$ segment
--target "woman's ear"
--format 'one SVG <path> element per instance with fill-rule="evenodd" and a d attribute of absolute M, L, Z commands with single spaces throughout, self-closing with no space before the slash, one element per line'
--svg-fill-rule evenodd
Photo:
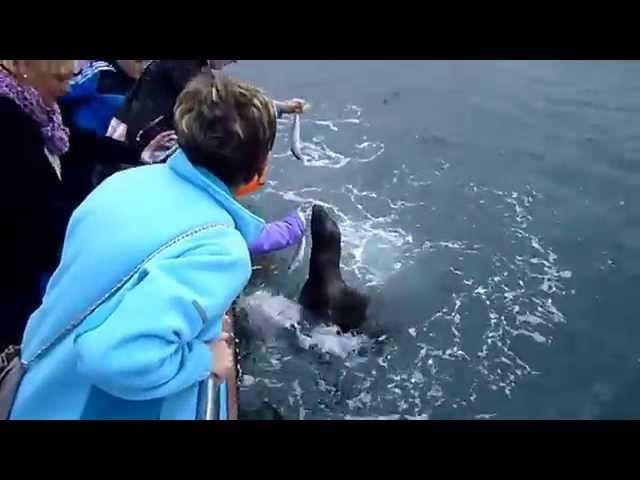
<path fill-rule="evenodd" d="M 22 79 L 28 78 L 32 72 L 29 67 L 26 60 L 12 60 L 12 72 L 17 78 Z"/>

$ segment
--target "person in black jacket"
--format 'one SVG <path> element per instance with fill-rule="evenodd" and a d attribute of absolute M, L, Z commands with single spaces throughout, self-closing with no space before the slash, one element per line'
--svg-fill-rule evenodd
<path fill-rule="evenodd" d="M 176 100 L 188 82 L 209 66 L 209 60 L 153 60 L 146 67 L 117 112 L 108 130 L 107 135 L 124 142 L 137 150 L 143 162 L 152 163 L 166 159 L 175 150 L 176 144 L 173 122 L 173 110 Z"/>
<path fill-rule="evenodd" d="M 28 317 L 41 303 L 41 278 L 44 273 L 53 271 L 57 265 L 68 221 L 74 209 L 83 198 L 83 189 L 66 183 L 66 173 L 75 166 L 89 160 L 120 161 L 127 156 L 133 162 L 136 157 L 119 142 L 105 137 L 99 138 L 93 133 L 70 131 L 64 126 L 56 100 L 67 92 L 75 62 L 71 60 L 1 60 L 0 65 L 0 145 L 2 149 L 2 168 L 0 192 L 0 211 L 6 228 L 0 244 L 3 255 L 2 282 L 0 289 L 0 352 L 6 345 L 19 343 Z"/>
<path fill-rule="evenodd" d="M 166 160 L 177 147 L 173 121 L 173 111 L 177 98 L 190 80 L 203 71 L 221 70 L 228 64 L 236 62 L 231 60 L 154 60 L 149 63 L 128 95 L 109 128 L 107 135 L 125 142 L 132 147 L 137 149 L 143 163 L 153 163 Z M 298 98 L 285 101 L 274 101 L 278 115 L 286 114 L 302 113 L 306 103 Z"/>
<path fill-rule="evenodd" d="M 67 162 L 65 181 L 69 189 L 74 191 L 74 197 L 80 201 L 102 181 L 114 173 L 125 168 L 140 165 L 139 154 L 132 148 L 102 137 L 106 135 L 109 124 L 117 111 L 122 105 L 127 95 L 141 74 L 147 61 L 143 60 L 96 60 L 90 62 L 71 79 L 69 92 L 58 100 L 64 124 L 69 128 L 73 139 L 70 158 Z M 91 158 L 81 155 L 74 155 L 76 151 L 81 153 L 91 149 L 97 141 L 103 147 L 96 152 L 97 156 Z"/>

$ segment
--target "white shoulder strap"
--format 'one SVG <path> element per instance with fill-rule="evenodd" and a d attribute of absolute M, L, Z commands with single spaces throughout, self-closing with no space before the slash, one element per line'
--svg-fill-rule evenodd
<path fill-rule="evenodd" d="M 193 229 L 177 237 L 166 243 L 156 250 L 135 267 L 129 274 L 124 277 L 111 289 L 82 314 L 73 321 L 62 331 L 55 337 L 36 352 L 29 361 L 22 359 L 23 366 L 27 368 L 37 360 L 43 356 L 55 346 L 63 340 L 91 314 L 114 295 L 150 261 L 162 252 L 171 247 L 187 239 L 206 231 L 216 228 L 229 227 L 229 225 L 219 224 L 207 224 Z"/>

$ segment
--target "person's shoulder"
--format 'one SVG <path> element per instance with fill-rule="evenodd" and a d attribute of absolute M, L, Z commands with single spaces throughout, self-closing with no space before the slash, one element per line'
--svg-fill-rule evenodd
<path fill-rule="evenodd" d="M 187 83 L 201 71 L 206 62 L 202 60 L 167 60 L 159 64 L 159 68 L 163 73 L 166 78 L 170 79 L 173 88 L 177 88 L 178 93 L 183 90 Z"/>
<path fill-rule="evenodd" d="M 115 68 L 109 62 L 103 61 L 94 61 L 83 69 L 73 77 L 69 85 L 69 92 L 59 100 L 59 104 L 63 105 L 79 100 L 96 95 L 101 77 L 107 74 L 115 72 Z"/>
<path fill-rule="evenodd" d="M 8 147 L 10 150 L 10 144 L 18 142 L 23 143 L 23 138 L 28 137 L 34 140 L 29 144 L 40 149 L 43 143 L 38 125 L 16 102 L 9 98 L 0 96 L 0 135 L 3 139 L 3 150 L 5 154 Z"/>
<path fill-rule="evenodd" d="M 240 281 L 246 281 L 250 275 L 251 271 L 251 260 L 247 244 L 241 233 L 232 225 L 221 222 L 220 224 L 213 223 L 207 227 L 203 227 L 204 231 L 192 237 L 187 243 L 187 249 L 191 255 L 203 256 L 211 258 L 211 266 L 216 265 L 220 268 L 227 269 L 230 273 L 234 272 L 241 275 Z"/>
<path fill-rule="evenodd" d="M 197 271 L 207 271 L 214 272 L 223 281 L 225 289 L 242 289 L 250 279 L 252 270 L 251 259 L 247 244 L 239 231 L 233 226 L 219 226 L 204 233 L 198 238 L 194 238 L 189 247 L 190 254 L 201 259 L 193 263 Z M 219 285 L 209 285 L 216 290 L 220 288 L 219 282 L 213 282 Z"/>
<path fill-rule="evenodd" d="M 18 121 L 27 122 L 31 119 L 21 108 L 17 103 L 8 97 L 0 96 L 0 120 L 9 121 Z M 34 123 L 33 121 L 30 123 Z"/>
<path fill-rule="evenodd" d="M 189 70 L 193 70 L 201 67 L 203 60 L 158 60 L 153 64 L 149 67 L 157 69 L 171 71 L 188 69 Z"/>
<path fill-rule="evenodd" d="M 198 236 L 194 236 L 194 244 L 199 246 L 199 250 L 211 255 L 221 255 L 241 261 L 250 260 L 247 244 L 241 233 L 232 225 L 222 221 L 218 223 L 214 222 L 206 226 L 203 226 L 203 232 Z"/>
<path fill-rule="evenodd" d="M 128 76 L 122 68 L 118 67 L 113 70 L 107 70 L 100 73 L 97 82 L 97 93 L 104 95 L 113 95 L 120 96 L 124 101 L 124 98 L 133 86 L 135 82 L 133 78 Z"/>
<path fill-rule="evenodd" d="M 91 63 L 81 70 L 78 74 L 74 76 L 71 82 L 71 86 L 78 85 L 83 83 L 91 79 L 95 79 L 103 72 L 115 72 L 116 68 L 108 61 L 98 60 Z"/>

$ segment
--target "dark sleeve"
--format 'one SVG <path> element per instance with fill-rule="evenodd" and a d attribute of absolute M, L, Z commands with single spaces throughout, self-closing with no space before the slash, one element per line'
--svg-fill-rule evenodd
<path fill-rule="evenodd" d="M 122 107 L 116 114 L 116 118 L 127 125 L 126 142 L 137 149 L 140 154 L 151 140 L 161 133 L 174 128 L 173 121 L 173 109 L 177 98 L 187 84 L 201 69 L 204 61 L 196 60 L 159 60 L 153 62 L 145 71 L 128 94 Z"/>
<path fill-rule="evenodd" d="M 125 143 L 106 136 L 97 135 L 94 131 L 75 128 L 70 128 L 70 150 L 61 158 L 62 168 L 62 175 L 66 193 L 69 199 L 76 204 L 80 204 L 103 179 L 126 166 L 134 166 L 141 165 L 138 154 L 132 147 Z"/>
<path fill-rule="evenodd" d="M 70 166 L 74 164 L 99 164 L 109 166 L 116 166 L 121 164 L 134 165 L 140 164 L 140 158 L 138 152 L 133 148 L 125 143 L 106 136 L 101 136 L 90 130 L 75 128 L 70 128 L 70 148 L 64 158 L 65 164 Z"/>
<path fill-rule="evenodd" d="M 176 95 L 174 102 L 190 80 L 194 78 L 203 69 L 205 60 L 171 60 L 163 63 L 163 73 L 169 78 Z"/>
<path fill-rule="evenodd" d="M 69 219 L 75 205 L 65 197 L 63 188 L 48 160 L 44 152 L 44 145 L 39 137 L 40 131 L 25 117 L 12 107 L 6 108 L 6 103 L 2 102 L 0 109 L 0 144 L 3 148 L 3 159 L 1 198 L 1 207 L 5 214 L 8 222 L 15 227 L 16 245 L 29 257 L 25 260 L 45 268 L 52 268 L 57 263 Z"/>

